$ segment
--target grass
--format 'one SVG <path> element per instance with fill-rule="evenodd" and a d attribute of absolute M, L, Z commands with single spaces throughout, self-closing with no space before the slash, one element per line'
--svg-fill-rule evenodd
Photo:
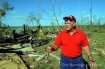
<path fill-rule="evenodd" d="M 97 69 L 105 69 L 104 63 L 105 65 L 105 59 L 104 61 L 105 55 L 103 54 L 102 54 L 101 50 L 105 51 L 105 46 L 104 48 L 105 44 L 104 45 L 105 40 L 104 42 L 105 38 L 104 35 L 105 37 L 105 33 L 93 33 L 91 37 L 89 38 L 91 53 L 92 51 L 92 55 L 98 66 Z M 35 48 L 38 53 L 43 54 L 45 53 L 44 48 L 48 46 L 53 45 L 53 41 L 52 41 L 46 45 L 39 47 L 37 47 Z M 58 67 L 58 68 L 55 69 L 61 69 L 59 68 L 59 64 L 58 60 L 57 60 L 53 58 L 54 59 L 50 62 L 52 63 L 48 63 L 51 64 L 47 66 L 51 67 L 53 66 L 54 67 L 55 62 Z M 51 53 L 59 57 L 60 59 L 60 49 L 59 49 L 56 51 L 55 51 Z M 83 49 L 83 57 L 87 62 L 88 60 L 87 55 L 85 53 Z M 51 56 L 49 56 L 49 59 L 51 59 Z M 46 65 L 44 69 L 48 69 L 46 67 Z M 48 61 L 50 60 L 46 59 L 44 60 L 48 60 Z M 52 68 L 52 69 L 53 69 L 54 68 Z"/>
<path fill-rule="evenodd" d="M 105 59 L 105 55 L 101 53 L 105 52 L 105 33 L 92 33 L 92 35 L 89 39 L 90 44 L 90 48 L 94 59 L 98 65 L 97 69 L 105 69 L 105 65 L 104 67 L 105 62 L 104 57 Z M 32 69 L 60 69 L 59 66 L 59 61 L 55 58 L 51 56 L 48 56 L 48 57 L 43 60 L 42 60 L 38 62 L 33 62 L 37 64 L 33 65 L 36 67 Z M 39 47 L 34 48 L 38 54 L 45 54 L 44 48 L 50 46 L 50 45 L 53 46 L 53 41 L 50 41 L 48 44 L 44 45 L 43 45 Z M 53 54 L 59 57 L 60 59 L 60 52 L 61 54 L 60 49 L 58 49 L 58 50 L 51 53 L 52 54 Z M 87 55 L 85 53 L 83 49 L 83 57 L 87 62 L 88 60 Z M 49 27 L 43 27 L 43 30 L 44 32 L 48 30 L 47 28 Z M 88 31 L 88 30 L 86 27 L 87 30 L 83 29 L 86 31 Z M 103 31 L 105 31 L 104 29 Z"/>
<path fill-rule="evenodd" d="M 92 55 L 98 66 L 97 69 L 105 69 L 104 63 L 105 65 L 105 59 L 104 61 L 105 55 L 101 53 L 103 52 L 101 51 L 105 51 L 105 47 L 103 46 L 105 46 L 104 42 L 105 36 L 104 38 L 105 34 L 105 33 L 93 33 L 92 37 L 89 39 L 91 52 L 92 52 Z M 83 52 L 83 56 L 86 61 L 88 61 L 87 55 L 86 55 L 84 51 Z"/>

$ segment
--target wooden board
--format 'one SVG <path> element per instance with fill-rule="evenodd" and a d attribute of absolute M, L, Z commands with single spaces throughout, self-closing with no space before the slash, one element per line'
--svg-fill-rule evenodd
<path fill-rule="evenodd" d="M 14 43 L 0 43 L 0 47 L 8 45 L 12 45 Z"/>
<path fill-rule="evenodd" d="M 21 44 L 15 44 L 11 46 L 9 47 L 11 48 L 3 47 L 1 48 L 0 46 L 0 52 L 3 53 L 11 53 L 24 52 L 22 53 L 27 52 L 34 52 L 34 50 L 31 46 L 31 44 L 27 43 L 23 44 L 21 47 Z M 6 50 L 6 48 L 7 48 L 7 49 Z"/>
<path fill-rule="evenodd" d="M 0 69 L 28 69 L 24 63 L 17 54 L 13 53 L 0 53 Z"/>
<path fill-rule="evenodd" d="M 28 43 L 24 43 L 26 44 L 23 44 L 21 47 L 20 44 L 18 44 L 12 45 L 12 48 L 18 49 L 13 51 L 18 51 L 27 52 L 31 51 L 31 52 L 35 50 L 30 46 L 32 45 Z"/>

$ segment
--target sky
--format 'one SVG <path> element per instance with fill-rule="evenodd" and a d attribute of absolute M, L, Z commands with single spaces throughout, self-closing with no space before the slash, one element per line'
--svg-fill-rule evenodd
<path fill-rule="evenodd" d="M 90 18 L 90 14 L 91 2 L 92 1 L 92 20 L 95 24 L 97 20 L 101 19 L 101 23 L 105 23 L 105 8 L 104 10 L 105 4 L 104 5 L 105 1 L 105 0 L 5 0 L 0 0 L 0 6 L 2 2 L 7 1 L 8 1 L 9 4 L 14 7 L 14 9 L 10 11 L 6 12 L 5 18 L 4 16 L 2 19 L 2 23 L 5 23 L 6 25 L 15 26 L 22 26 L 23 24 L 27 24 L 31 26 L 36 26 L 38 22 L 38 21 L 35 21 L 35 19 L 31 20 L 32 17 L 36 18 L 36 20 L 40 19 L 38 20 L 40 21 L 39 23 L 43 26 L 49 26 L 53 25 L 50 23 L 54 23 L 54 21 L 56 25 L 57 24 L 55 20 L 56 18 L 57 17 L 59 25 L 64 25 L 64 22 L 63 17 L 71 15 L 75 16 L 76 19 L 79 24 L 82 24 L 81 19 L 86 20 L 87 20 L 87 23 Z M 54 14 L 53 9 L 54 9 L 55 13 L 56 17 L 52 14 Z M 31 13 L 33 16 L 32 15 L 30 19 L 30 17 Z M 52 7 L 54 6 L 54 8 Z"/>

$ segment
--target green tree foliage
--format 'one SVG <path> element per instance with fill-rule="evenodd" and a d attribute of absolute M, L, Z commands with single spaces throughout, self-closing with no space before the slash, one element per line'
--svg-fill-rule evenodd
<path fill-rule="evenodd" d="M 2 17 L 6 15 L 6 14 L 9 10 L 13 10 L 14 8 L 14 7 L 10 5 L 7 1 L 4 1 L 0 6 L 0 28 L 2 24 Z"/>

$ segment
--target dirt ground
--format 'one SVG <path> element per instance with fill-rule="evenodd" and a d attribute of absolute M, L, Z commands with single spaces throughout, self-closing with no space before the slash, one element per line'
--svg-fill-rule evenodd
<path fill-rule="evenodd" d="M 35 51 L 36 48 L 34 49 L 33 47 L 31 51 L 31 48 L 29 46 L 29 44 L 27 45 L 28 44 L 24 44 L 25 47 L 29 47 L 28 48 L 23 48 L 22 50 L 19 46 L 19 43 L 16 47 L 16 45 L 14 45 L 14 48 L 19 48 L 19 50 L 18 51 L 24 51 L 20 53 L 21 52 L 18 52 L 18 54 L 15 50 L 14 52 L 16 52 L 16 53 L 0 53 L 0 69 L 15 69 L 13 68 L 18 69 L 59 69 L 59 58 L 58 58 L 54 55 L 53 54 L 49 55 L 48 55 L 41 49 L 40 48 L 40 47 L 36 47 L 38 48 L 39 48 L 38 50 L 39 51 L 41 52 L 39 52 Z"/>

